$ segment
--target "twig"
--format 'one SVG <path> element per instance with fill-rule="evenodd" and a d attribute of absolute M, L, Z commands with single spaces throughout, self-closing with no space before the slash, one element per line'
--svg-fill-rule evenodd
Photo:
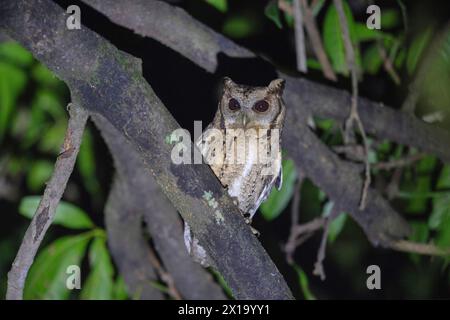
<path fill-rule="evenodd" d="M 426 154 L 418 153 L 417 154 L 413 154 L 400 159 L 397 159 L 385 162 L 380 162 L 373 165 L 374 170 L 375 169 L 384 170 L 390 170 L 396 168 L 405 167 L 410 165 L 424 158 Z"/>
<path fill-rule="evenodd" d="M 320 218 L 316 218 L 304 224 L 296 224 L 293 228 L 291 225 L 291 232 L 288 240 L 284 247 L 284 251 L 286 252 L 286 258 L 289 264 L 293 261 L 292 256 L 296 249 L 298 247 L 311 237 L 315 232 L 325 226 L 326 222 L 326 218 L 322 217 Z"/>
<path fill-rule="evenodd" d="M 278 5 L 279 9 L 280 9 L 285 12 L 291 16 L 294 16 L 294 11 L 293 7 L 290 3 L 285 0 L 278 0 Z"/>
<path fill-rule="evenodd" d="M 401 81 L 399 76 L 394 68 L 391 60 L 388 56 L 386 52 L 386 50 L 382 44 L 381 41 L 377 41 L 377 47 L 380 55 L 383 61 L 383 66 L 386 71 L 391 77 L 396 84 L 399 85 Z"/>
<path fill-rule="evenodd" d="M 341 0 L 334 0 L 334 2 L 338 15 L 342 30 L 346 53 L 346 58 L 348 66 L 351 72 L 352 88 L 351 110 L 350 115 L 346 121 L 345 126 L 347 140 L 353 130 L 354 123 L 356 123 L 362 137 L 365 150 L 365 176 L 359 208 L 361 210 L 365 209 L 368 191 L 371 182 L 370 165 L 368 158 L 369 150 L 368 143 L 364 127 L 358 113 L 358 86 L 357 69 L 355 59 L 355 55 L 352 43 L 351 42 L 349 30 L 344 12 L 343 5 Z"/>
<path fill-rule="evenodd" d="M 400 251 L 419 254 L 423 255 L 438 256 L 450 256 L 450 248 L 440 248 L 432 244 L 418 243 L 406 240 L 399 240 L 391 244 L 391 248 Z"/>
<path fill-rule="evenodd" d="M 150 262 L 159 276 L 162 281 L 166 284 L 168 288 L 168 292 L 171 297 L 176 300 L 181 300 L 183 299 L 181 295 L 177 289 L 175 285 L 175 282 L 172 276 L 164 269 L 152 248 L 148 247 L 150 255 L 149 253 Z"/>
<path fill-rule="evenodd" d="M 294 0 L 293 2 L 295 25 L 295 41 L 296 47 L 297 69 L 300 71 L 306 73 L 307 71 L 306 53 L 305 46 L 305 41 L 303 25 L 303 17 L 302 8 L 300 4 L 300 0 Z"/>
<path fill-rule="evenodd" d="M 57 206 L 64 192 L 65 188 L 74 166 L 81 142 L 83 133 L 88 116 L 87 112 L 77 105 L 69 104 L 68 109 L 70 116 L 61 154 L 59 154 L 55 164 L 54 171 L 45 189 L 44 193 L 34 216 L 25 234 L 20 247 L 8 276 L 8 285 L 6 298 L 9 300 L 19 300 L 23 299 L 23 291 L 26 278 L 40 244 L 55 215 Z"/>
<path fill-rule="evenodd" d="M 323 282 L 326 278 L 325 270 L 323 266 L 323 262 L 326 256 L 326 245 L 328 236 L 329 226 L 332 221 L 341 213 L 337 208 L 335 204 L 330 214 L 326 218 L 320 246 L 318 251 L 317 258 L 316 263 L 315 261 L 314 267 L 313 274 L 320 277 Z"/>
<path fill-rule="evenodd" d="M 314 53 L 318 60 L 322 68 L 323 75 L 328 79 L 333 81 L 337 81 L 337 77 L 332 68 L 328 58 L 325 52 L 320 34 L 313 13 L 308 5 L 306 0 L 301 0 L 301 4 L 304 17 L 304 21 L 305 27 L 309 37 Z"/>

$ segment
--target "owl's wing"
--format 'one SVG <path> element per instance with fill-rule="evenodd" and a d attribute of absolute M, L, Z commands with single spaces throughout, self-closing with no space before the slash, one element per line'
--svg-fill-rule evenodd
<path fill-rule="evenodd" d="M 198 147 L 204 158 L 208 163 L 209 161 L 211 156 L 211 152 L 213 148 L 217 142 L 211 142 L 211 137 L 213 136 L 212 131 L 208 130 L 212 128 L 211 123 L 202 133 L 197 139 L 195 142 L 196 146 Z"/>
<path fill-rule="evenodd" d="M 282 166 L 281 164 L 280 169 L 278 175 L 276 178 L 275 183 L 275 187 L 276 185 L 277 190 L 281 190 L 283 179 L 283 173 Z"/>

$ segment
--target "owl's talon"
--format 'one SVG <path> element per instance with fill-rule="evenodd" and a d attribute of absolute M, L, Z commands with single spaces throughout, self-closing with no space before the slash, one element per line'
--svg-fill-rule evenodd
<path fill-rule="evenodd" d="M 250 226 L 252 233 L 257 237 L 261 236 L 260 235 L 260 232 L 256 229 L 251 226 Z"/>

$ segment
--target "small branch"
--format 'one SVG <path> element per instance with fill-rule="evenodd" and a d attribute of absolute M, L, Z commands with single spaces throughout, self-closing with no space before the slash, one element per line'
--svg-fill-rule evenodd
<path fill-rule="evenodd" d="M 404 240 L 399 240 L 391 244 L 391 248 L 400 251 L 404 252 L 415 253 L 423 255 L 438 256 L 450 256 L 450 248 L 440 248 L 432 244 L 417 243 L 415 242 Z"/>
<path fill-rule="evenodd" d="M 117 267 L 125 282 L 129 296 L 133 299 L 152 300 L 160 300 L 164 298 L 163 293 L 152 285 L 159 278 L 150 263 L 148 247 L 149 244 L 142 231 L 142 220 L 138 205 L 134 202 L 132 196 L 134 192 L 127 183 L 124 177 L 119 172 L 114 179 L 104 209 L 105 223 L 108 239 L 108 245 L 109 251 Z M 112 155 L 116 154 L 116 150 L 112 149 Z M 101 134 L 106 135 L 103 129 Z"/>
<path fill-rule="evenodd" d="M 164 269 L 152 248 L 150 247 L 147 249 L 149 250 L 149 254 L 150 262 L 156 271 L 162 281 L 166 284 L 168 288 L 168 292 L 171 297 L 176 300 L 181 300 L 183 299 L 181 295 L 177 289 L 175 285 L 175 282 L 171 275 Z"/>
<path fill-rule="evenodd" d="M 314 267 L 313 274 L 320 277 L 323 282 L 326 278 L 325 270 L 323 266 L 323 262 L 326 256 L 326 246 L 328 235 L 329 227 L 332 221 L 341 213 L 337 208 L 335 204 L 330 213 L 326 218 L 324 225 L 324 230 L 322 236 L 321 243 L 318 251 L 317 258 L 316 263 L 315 261 Z"/>
<path fill-rule="evenodd" d="M 301 0 L 301 4 L 304 17 L 304 22 L 314 53 L 318 60 L 322 68 L 323 75 L 328 79 L 333 81 L 337 81 L 337 77 L 332 68 L 328 58 L 325 52 L 320 34 L 313 13 L 308 5 L 306 0 Z"/>
<path fill-rule="evenodd" d="M 380 41 L 377 42 L 377 47 L 380 55 L 383 61 L 383 66 L 386 71 L 391 77 L 395 83 L 395 84 L 399 85 L 401 81 L 400 78 L 395 69 L 390 58 L 388 56 L 386 52 L 386 50 Z"/>
<path fill-rule="evenodd" d="M 385 162 L 380 162 L 373 165 L 374 170 L 375 169 L 384 170 L 390 170 L 395 168 L 399 168 L 409 166 L 414 163 L 424 158 L 426 154 L 418 153 L 416 154 L 410 155 L 400 159 L 397 159 Z"/>
<path fill-rule="evenodd" d="M 304 224 L 291 226 L 291 231 L 287 242 L 284 247 L 284 249 L 288 263 L 292 263 L 293 261 L 292 257 L 297 247 L 298 247 L 311 237 L 315 232 L 325 226 L 326 222 L 326 218 L 322 217 L 320 218 L 316 218 Z"/>
<path fill-rule="evenodd" d="M 303 25 L 303 17 L 302 8 L 300 4 L 300 0 L 294 0 L 293 2 L 295 25 L 295 39 L 296 49 L 297 65 L 297 69 L 305 74 L 307 71 L 307 63 L 306 58 L 305 41 Z"/>
<path fill-rule="evenodd" d="M 338 15 L 342 30 L 346 53 L 346 58 L 348 66 L 351 72 L 352 88 L 352 94 L 350 115 L 346 121 L 345 126 L 347 141 L 351 131 L 352 133 L 354 129 L 354 124 L 355 122 L 362 137 L 365 150 L 365 178 L 362 190 L 361 198 L 359 206 L 360 211 L 364 209 L 366 205 L 368 190 L 371 182 L 370 165 L 368 158 L 369 150 L 367 139 L 364 127 L 358 113 L 358 81 L 357 68 L 355 60 L 355 55 L 353 46 L 351 42 L 350 35 L 342 2 L 342 0 L 334 0 L 334 2 Z"/>
<path fill-rule="evenodd" d="M 293 7 L 290 3 L 285 0 L 278 0 L 278 5 L 279 9 L 287 13 L 288 15 L 293 16 L 294 16 L 294 11 Z"/>
<path fill-rule="evenodd" d="M 74 166 L 81 142 L 88 115 L 82 108 L 77 105 L 69 104 L 68 109 L 70 117 L 61 153 L 58 156 L 52 176 L 48 182 L 41 200 L 34 216 L 25 234 L 18 252 L 8 276 L 8 285 L 6 298 L 9 300 L 19 300 L 23 299 L 23 291 L 27 275 L 41 242 L 55 215 L 57 206 L 64 192 L 65 188 Z"/>

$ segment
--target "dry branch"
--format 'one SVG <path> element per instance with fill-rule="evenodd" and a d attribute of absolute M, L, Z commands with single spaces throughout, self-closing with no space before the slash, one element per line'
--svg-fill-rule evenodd
<path fill-rule="evenodd" d="M 68 109 L 70 117 L 68 122 L 68 126 L 61 152 L 58 156 L 51 178 L 47 184 L 41 200 L 29 226 L 23 238 L 21 245 L 10 270 L 8 274 L 8 285 L 6 298 L 9 300 L 19 300 L 23 299 L 23 290 L 28 272 L 33 262 L 37 251 L 47 230 L 51 224 L 55 215 L 58 204 L 64 192 L 65 188 L 74 166 L 81 142 L 85 126 L 88 116 L 87 112 L 77 104 L 69 105 Z"/>

